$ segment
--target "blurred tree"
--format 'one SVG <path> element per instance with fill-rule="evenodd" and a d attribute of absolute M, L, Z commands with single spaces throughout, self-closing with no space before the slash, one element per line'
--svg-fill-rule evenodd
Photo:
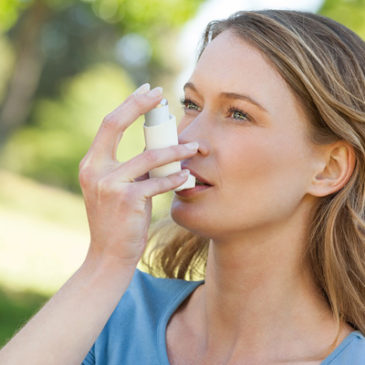
<path fill-rule="evenodd" d="M 65 77 L 76 74 L 91 64 L 115 59 L 116 50 L 115 45 L 119 45 L 123 56 L 123 47 L 127 49 L 124 54 L 128 54 L 128 40 L 117 43 L 122 36 L 132 33 L 146 40 L 152 50 L 151 59 L 146 58 L 144 73 L 140 68 L 132 69 L 132 75 L 138 84 L 165 66 L 158 52 L 152 52 L 162 48 L 165 36 L 175 30 L 193 15 L 202 0 L 83 0 L 1 0 L 0 5 L 0 29 L 7 34 L 14 46 L 15 54 L 14 66 L 6 86 L 0 110 L 0 147 L 18 127 L 28 122 L 35 122 L 30 116 L 34 99 L 46 95 L 58 94 L 58 86 Z M 118 59 L 123 63 L 123 57 Z M 130 50 L 130 54 L 137 50 Z"/>
<path fill-rule="evenodd" d="M 355 32 L 361 37 L 365 40 L 365 0 L 325 0 L 323 5 L 319 12 L 324 15 L 333 19 L 343 24 Z"/>
<path fill-rule="evenodd" d="M 72 77 L 64 79 L 60 85 L 60 95 L 54 98 L 38 98 L 33 108 L 32 115 L 34 122 L 24 126 L 15 132 L 3 150 L 2 162 L 7 166 L 11 166 L 12 170 L 41 181 L 54 185 L 63 187 L 69 190 L 79 192 L 78 171 L 79 162 L 90 146 L 92 140 L 104 115 L 114 108 L 125 98 L 134 86 L 132 81 L 123 69 L 111 63 L 104 63 L 91 66 L 86 70 Z M 137 123 L 126 130 L 130 133 L 135 131 L 131 142 L 135 144 L 129 151 L 135 154 L 143 150 L 143 132 L 135 130 Z M 141 130 L 142 125 L 137 124 Z"/>
<path fill-rule="evenodd" d="M 43 58 L 39 48 L 38 43 L 41 33 L 42 26 L 50 14 L 49 8 L 40 1 L 35 1 L 33 6 L 28 8 L 17 29 L 14 43 L 16 56 L 13 72 L 6 89 L 4 101 L 0 113 L 0 143 L 4 141 L 10 133 L 14 129 L 24 122 L 31 104 L 32 97 L 36 90 L 43 65 Z M 11 14 L 10 19 L 14 17 L 16 1 L 11 1 L 13 7 L 6 8 Z M 6 2 L 2 2 L 2 7 L 6 6 Z M 6 12 L 2 11 L 1 14 L 6 16 Z"/>

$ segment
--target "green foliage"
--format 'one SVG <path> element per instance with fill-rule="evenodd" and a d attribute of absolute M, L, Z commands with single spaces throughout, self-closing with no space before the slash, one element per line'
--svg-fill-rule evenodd
<path fill-rule="evenodd" d="M 14 62 L 14 55 L 12 51 L 10 43 L 9 43 L 5 37 L 1 37 L 1 34 L 0 37 L 0 56 L 1 54 L 0 61 L 0 103 L 5 93 L 5 86 L 11 73 L 12 65 Z"/>
<path fill-rule="evenodd" d="M 115 22 L 120 22 L 123 28 L 127 28 L 131 31 L 140 33 L 146 36 L 159 30 L 169 28 L 174 28 L 182 24 L 189 19 L 203 0 L 149 0 L 145 1 L 125 0 L 97 0 L 93 2 L 93 8 L 96 14 L 105 20 L 109 20 Z M 114 15 L 110 10 L 114 5 Z M 104 10 L 109 8 L 109 12 Z M 109 17 L 105 15 L 109 13 Z"/>
<path fill-rule="evenodd" d="M 12 79 L 8 60 L 13 63 L 17 57 L 29 58 L 28 66 L 38 62 L 42 62 L 39 80 L 34 80 L 30 77 L 24 79 L 24 84 L 34 81 L 34 92 L 26 98 L 34 100 L 31 110 L 23 100 L 16 100 L 25 110 L 23 119 L 13 124 L 21 127 L 6 141 L 0 157 L 3 166 L 12 170 L 50 184 L 64 187 L 73 191 L 79 191 L 78 176 L 78 166 L 79 162 L 88 149 L 92 140 L 103 117 L 117 106 L 134 89 L 134 84 L 148 80 L 154 84 L 163 69 L 165 77 L 169 71 L 164 64 L 163 52 L 166 52 L 166 41 L 177 27 L 193 15 L 202 0 L 61 0 L 0 0 L 0 21 L 4 31 L 14 26 L 14 32 L 10 32 L 9 36 L 17 46 L 4 53 L 5 59 L 0 60 L 0 100 L 11 105 L 6 97 L 10 94 L 5 84 Z M 143 69 L 129 70 L 129 75 L 113 63 L 115 58 L 115 44 L 120 37 L 131 32 L 137 33 L 148 39 L 153 51 L 150 63 L 145 65 Z M 127 159 L 142 151 L 144 147 L 141 121 L 137 121 L 130 127 L 124 140 L 118 156 L 122 159 Z M 35 39 L 32 47 L 37 48 L 40 44 L 43 57 L 31 58 L 36 53 L 28 49 L 27 57 L 16 53 L 19 48 L 19 39 L 23 39 L 31 29 L 23 26 L 29 18 L 34 20 L 30 23 L 32 31 L 37 24 L 42 39 Z M 11 94 L 13 99 L 24 94 L 19 89 Z M 37 22 L 39 13 L 46 13 L 42 23 Z M 21 19 L 20 15 L 26 10 L 26 14 Z M 0 43 L 0 51 L 6 48 Z M 15 74 L 23 71 L 14 69 Z"/>
<path fill-rule="evenodd" d="M 323 5 L 320 11 L 321 14 L 333 19 L 346 26 L 352 30 L 365 40 L 365 0 L 326 0 Z"/>
<path fill-rule="evenodd" d="M 89 4 L 96 15 L 103 20 L 110 23 L 118 23 L 124 30 L 142 32 L 145 36 L 150 28 L 158 28 L 175 27 L 183 23 L 189 19 L 203 0 L 83 0 L 82 2 Z M 37 3 L 41 3 L 56 12 L 67 7 L 75 5 L 81 1 L 78 0 L 2 0 L 0 3 L 0 30 L 6 30 L 12 27 L 25 9 Z"/>
<path fill-rule="evenodd" d="M 60 98 L 50 99 L 42 99 L 36 102 L 33 119 L 37 122 L 18 130 L 8 142 L 5 148 L 2 161 L 9 169 L 54 185 L 62 186 L 74 191 L 79 191 L 78 174 L 78 166 L 80 161 L 90 147 L 91 143 L 104 116 L 119 105 L 133 90 L 134 86 L 130 79 L 122 69 L 112 64 L 100 64 L 92 67 L 83 73 L 64 82 L 61 88 Z M 125 142 L 121 150 L 122 158 L 128 158 L 142 151 L 144 145 L 142 127 L 139 123 L 139 128 L 133 125 L 132 136 L 125 138 Z"/>
<path fill-rule="evenodd" d="M 6 31 L 7 30 L 14 24 L 22 11 L 28 6 L 29 6 L 30 1 L 8 0 L 3 0 L 1 1 L 0 2 L 0 30 Z"/>

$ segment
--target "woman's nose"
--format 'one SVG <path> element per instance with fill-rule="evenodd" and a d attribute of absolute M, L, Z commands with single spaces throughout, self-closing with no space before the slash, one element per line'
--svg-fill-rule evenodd
<path fill-rule="evenodd" d="M 201 124 L 197 123 L 199 121 L 195 120 L 190 123 L 185 125 L 181 123 L 179 124 L 178 133 L 178 140 L 179 144 L 184 144 L 190 142 L 198 142 L 199 144 L 198 152 L 202 155 L 207 156 L 210 150 L 209 146 L 208 133 L 204 132 L 204 128 Z"/>

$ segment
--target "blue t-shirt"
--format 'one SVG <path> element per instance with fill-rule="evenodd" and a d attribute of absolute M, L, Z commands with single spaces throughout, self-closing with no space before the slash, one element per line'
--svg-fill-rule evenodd
<path fill-rule="evenodd" d="M 203 281 L 189 281 L 174 279 L 157 278 L 136 269 L 133 279 L 92 348 L 81 365 L 169 365 L 166 348 L 165 336 L 167 323 L 174 312 L 180 305 Z M 365 365 L 365 338 L 360 332 L 354 331 L 348 335 L 336 349 L 323 361 L 320 365 Z"/>

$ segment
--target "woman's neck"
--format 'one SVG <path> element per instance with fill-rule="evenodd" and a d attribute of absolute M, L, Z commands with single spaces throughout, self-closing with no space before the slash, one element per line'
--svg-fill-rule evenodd
<path fill-rule="evenodd" d="M 241 236 L 211 240 L 209 249 L 205 283 L 199 290 L 195 298 L 195 316 L 193 325 L 199 334 L 202 353 L 212 353 L 218 349 L 225 354 L 239 353 L 247 357 L 253 354 L 266 354 L 267 358 L 282 355 L 274 355 L 284 351 L 283 356 L 288 354 L 288 344 L 293 355 L 302 353 L 313 354 L 318 353 L 319 358 L 336 337 L 336 325 L 329 307 L 316 285 L 309 266 L 304 257 L 304 248 L 306 244 L 306 228 L 296 222 L 286 222 L 285 226 L 268 228 L 245 233 Z M 272 354 L 268 355 L 269 348 Z"/>

